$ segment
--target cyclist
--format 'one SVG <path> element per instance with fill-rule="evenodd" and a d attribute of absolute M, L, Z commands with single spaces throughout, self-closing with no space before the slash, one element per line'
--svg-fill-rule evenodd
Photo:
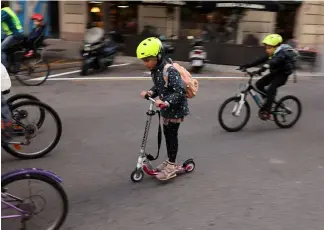
<path fill-rule="evenodd" d="M 185 116 L 189 114 L 189 110 L 186 95 L 186 88 L 178 71 L 174 67 L 170 66 L 166 72 L 166 76 L 163 74 L 166 63 L 162 43 L 158 38 L 151 37 L 142 41 L 138 46 L 136 51 L 137 57 L 143 61 L 145 67 L 151 71 L 151 74 L 154 85 L 149 91 L 142 91 L 140 96 L 144 97 L 147 95 L 153 98 L 160 96 L 156 101 L 156 106 L 163 104 L 168 106 L 160 111 L 163 118 L 163 130 L 166 142 L 168 159 L 157 167 L 158 172 L 156 178 L 160 180 L 167 180 L 176 176 L 176 173 L 179 167 L 176 163 L 176 159 L 178 150 L 178 132 L 181 122 L 183 122 Z M 164 79 L 164 77 L 168 77 L 168 84 Z"/>
<path fill-rule="evenodd" d="M 9 6 L 8 2 L 1 1 L 1 27 L 5 35 L 5 37 L 1 44 L 1 61 L 3 65 L 7 67 L 7 59 L 5 51 L 22 40 L 24 39 L 23 30 L 23 29 L 19 20 L 17 16 L 14 12 Z"/>
<path fill-rule="evenodd" d="M 3 96 L 3 92 L 10 90 L 11 86 L 11 81 L 8 73 L 5 67 L 1 63 L 1 136 L 2 142 L 5 141 L 9 140 L 11 136 L 12 126 L 12 119 L 11 112 L 5 99 Z"/>
<path fill-rule="evenodd" d="M 267 55 L 256 60 L 251 63 L 240 66 L 240 69 L 243 70 L 249 68 L 265 63 L 259 70 L 255 71 L 255 74 L 262 75 L 260 74 L 269 69 L 270 73 L 266 75 L 257 81 L 256 84 L 257 89 L 267 94 L 267 99 L 262 108 L 260 114 L 265 119 L 270 119 L 270 114 L 271 108 L 277 92 L 277 88 L 286 84 L 289 76 L 293 73 L 294 69 L 294 64 L 287 51 L 287 44 L 282 44 L 283 40 L 281 36 L 277 34 L 271 34 L 266 36 L 262 42 L 266 50 Z M 265 86 L 269 86 L 267 90 L 265 90 Z"/>
<path fill-rule="evenodd" d="M 25 42 L 25 46 L 28 52 L 25 55 L 25 57 L 29 57 L 33 55 L 34 54 L 34 50 L 36 47 L 38 39 L 43 35 L 45 27 L 44 22 L 44 17 L 40 14 L 33 14 L 31 18 L 32 21 L 33 19 L 34 27 L 34 28 L 30 34 Z"/>

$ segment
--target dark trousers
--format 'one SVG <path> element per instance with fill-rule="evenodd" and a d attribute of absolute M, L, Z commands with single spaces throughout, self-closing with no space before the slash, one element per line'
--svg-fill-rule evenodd
<path fill-rule="evenodd" d="M 180 125 L 180 123 L 175 123 L 169 122 L 166 126 L 165 123 L 163 126 L 163 130 L 166 142 L 167 151 L 168 157 L 170 162 L 175 163 L 177 155 L 178 149 L 178 132 Z"/>
<path fill-rule="evenodd" d="M 275 99 L 277 92 L 277 88 L 284 85 L 287 82 L 289 75 L 288 76 L 284 74 L 273 74 L 269 73 L 257 81 L 256 84 L 257 89 L 267 94 L 267 99 L 263 107 L 264 110 L 270 111 L 271 109 L 272 104 Z M 267 90 L 266 91 L 265 86 L 269 86 Z"/>

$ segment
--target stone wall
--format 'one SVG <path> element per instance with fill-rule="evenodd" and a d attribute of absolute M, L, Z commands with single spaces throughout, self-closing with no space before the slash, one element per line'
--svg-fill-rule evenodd
<path fill-rule="evenodd" d="M 317 48 L 318 45 L 324 43 L 324 2 L 318 1 L 317 2 L 311 1 L 305 1 L 299 9 L 296 16 L 295 36 L 298 41 L 300 46 L 303 47 Z"/>
<path fill-rule="evenodd" d="M 78 1 L 60 1 L 60 36 L 62 39 L 69 40 L 73 40 L 77 41 L 83 39 L 86 26 L 87 18 L 87 2 L 82 1 L 76 2 Z"/>
<path fill-rule="evenodd" d="M 144 26 L 149 25 L 156 27 L 159 34 L 163 34 L 167 37 L 174 35 L 178 36 L 179 31 L 180 19 L 180 8 L 178 7 L 174 7 L 174 11 L 172 15 L 168 15 L 167 12 L 166 7 L 162 6 L 146 5 L 139 5 L 138 8 L 138 33 L 141 33 L 144 27 Z"/>
<path fill-rule="evenodd" d="M 254 35 L 261 41 L 267 34 L 272 33 L 275 31 L 276 18 L 276 13 L 274 12 L 257 11 L 251 10 L 247 10 L 245 15 L 241 20 L 238 26 L 237 43 L 238 44 L 242 44 L 244 38 L 246 34 L 252 34 Z"/>

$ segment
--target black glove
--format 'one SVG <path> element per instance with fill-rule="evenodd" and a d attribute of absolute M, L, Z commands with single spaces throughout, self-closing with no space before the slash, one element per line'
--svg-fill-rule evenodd
<path fill-rule="evenodd" d="M 253 72 L 254 75 L 258 75 L 261 76 L 263 72 L 267 70 L 267 68 L 263 67 L 261 68 L 260 69 Z"/>
<path fill-rule="evenodd" d="M 247 68 L 243 65 L 244 66 L 239 66 L 238 70 L 241 70 L 239 71 L 245 72 Z"/>

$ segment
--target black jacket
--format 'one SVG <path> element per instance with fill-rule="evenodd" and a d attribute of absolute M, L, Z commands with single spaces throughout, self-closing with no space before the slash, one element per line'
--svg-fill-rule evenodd
<path fill-rule="evenodd" d="M 150 90 L 153 91 L 152 98 L 159 96 L 160 100 L 168 102 L 171 106 L 161 109 L 161 113 L 162 117 L 167 118 L 180 118 L 185 116 L 189 114 L 188 102 L 186 96 L 186 89 L 184 84 L 178 71 L 174 67 L 170 66 L 167 70 L 167 86 L 163 74 L 164 67 L 167 63 L 164 61 L 158 64 L 156 68 L 151 71 L 151 75 L 154 85 Z"/>
<path fill-rule="evenodd" d="M 266 68 L 264 70 L 268 68 L 270 72 L 272 74 L 283 74 L 288 76 L 292 74 L 294 70 L 294 65 L 286 50 L 285 45 L 281 45 L 275 52 L 275 53 L 271 58 L 267 55 L 263 56 L 256 60 L 248 64 L 242 66 L 242 67 L 247 68 L 249 68 L 257 66 L 264 63 L 270 65 L 267 67 L 267 65 L 262 65 Z"/>

